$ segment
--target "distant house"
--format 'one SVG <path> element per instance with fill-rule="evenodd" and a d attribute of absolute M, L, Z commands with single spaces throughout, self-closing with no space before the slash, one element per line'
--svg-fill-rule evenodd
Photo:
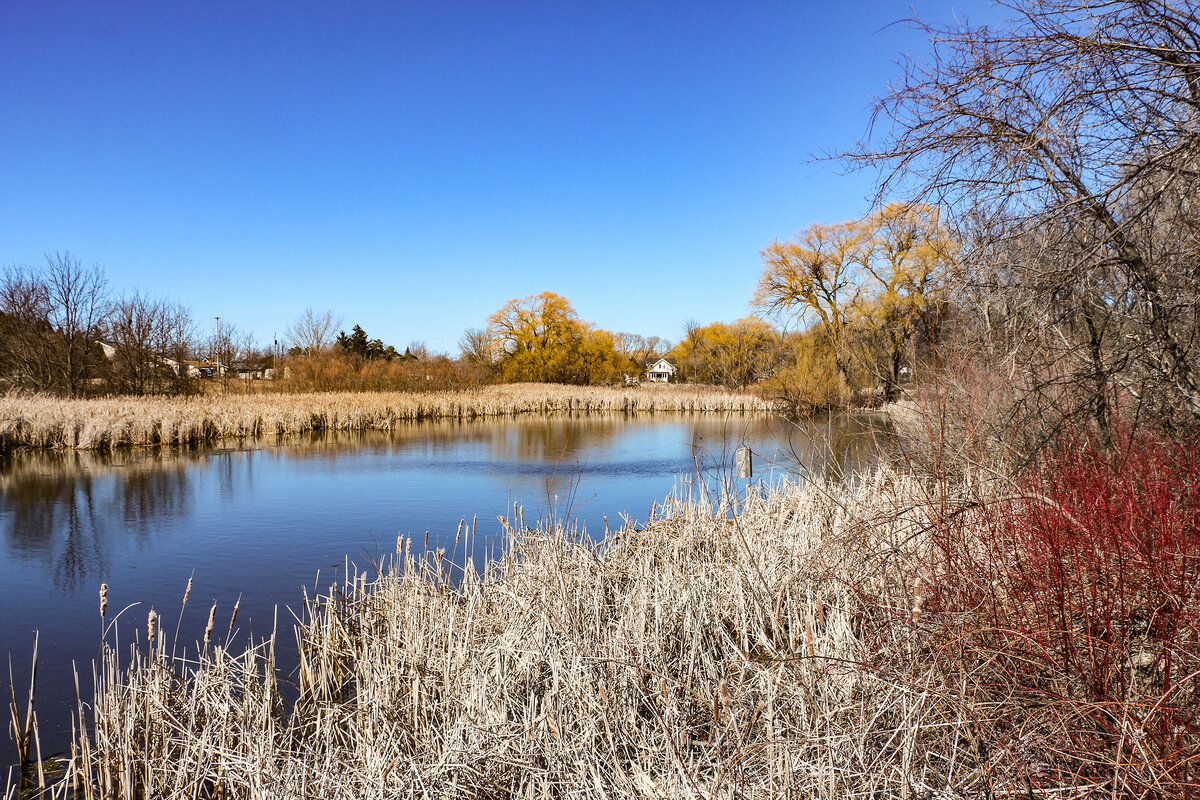
<path fill-rule="evenodd" d="M 666 383 L 675 375 L 677 371 L 675 366 L 665 358 L 659 358 L 652 361 L 647 365 L 646 370 L 647 380 L 652 383 Z"/>
<path fill-rule="evenodd" d="M 208 378 L 221 376 L 225 375 L 227 370 L 225 365 L 218 363 L 215 364 L 208 360 L 188 360 L 183 363 L 185 363 L 188 377 Z"/>

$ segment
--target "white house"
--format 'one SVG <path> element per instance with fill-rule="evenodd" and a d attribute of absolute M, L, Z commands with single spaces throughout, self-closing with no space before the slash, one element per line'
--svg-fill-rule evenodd
<path fill-rule="evenodd" d="M 663 382 L 668 382 L 676 373 L 676 367 L 663 357 L 649 363 L 646 369 L 647 379 L 650 383 Z"/>

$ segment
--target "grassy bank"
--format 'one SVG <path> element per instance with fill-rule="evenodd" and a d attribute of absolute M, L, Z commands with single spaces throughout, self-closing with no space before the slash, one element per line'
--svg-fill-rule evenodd
<path fill-rule="evenodd" d="M 686 411 L 690 412 L 766 410 L 768 404 L 757 397 L 714 389 L 670 386 L 618 389 L 540 384 L 508 384 L 458 392 L 412 393 L 346 393 L 219 395 L 189 398 L 129 397 L 78 400 L 10 395 L 0 398 L 0 451 L 24 447 L 96 449 L 161 444 L 198 444 L 228 437 L 283 435 L 323 429 L 346 430 L 386 430 L 403 421 L 438 418 L 502 417 L 529 413 Z"/>

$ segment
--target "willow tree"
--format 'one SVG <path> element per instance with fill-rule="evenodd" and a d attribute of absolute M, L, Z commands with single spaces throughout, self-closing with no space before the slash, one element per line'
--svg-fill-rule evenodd
<path fill-rule="evenodd" d="M 749 316 L 730 324 L 717 322 L 704 326 L 689 324 L 685 339 L 673 348 L 669 356 L 676 362 L 686 380 L 723 386 L 738 391 L 774 374 L 780 354 L 780 335 L 766 320 Z"/>
<path fill-rule="evenodd" d="M 794 319 L 808 328 L 807 349 L 820 342 L 828 351 L 849 394 L 864 389 L 858 376 L 867 374 L 882 386 L 885 400 L 894 396 L 904 367 L 911 364 L 910 350 L 913 334 L 937 302 L 941 289 L 939 277 L 954 257 L 955 245 L 934 207 L 918 204 L 892 203 L 860 220 L 827 225 L 813 224 L 801 231 L 794 241 L 774 242 L 762 251 L 765 267 L 752 301 L 760 309 L 775 316 Z"/>
<path fill-rule="evenodd" d="M 623 371 L 633 369 L 617 351 L 613 335 L 582 321 L 567 299 L 555 293 L 547 291 L 540 294 L 511 300 L 489 317 L 489 327 L 483 337 L 494 354 L 503 380 L 512 382 L 599 383 L 619 380 Z"/>

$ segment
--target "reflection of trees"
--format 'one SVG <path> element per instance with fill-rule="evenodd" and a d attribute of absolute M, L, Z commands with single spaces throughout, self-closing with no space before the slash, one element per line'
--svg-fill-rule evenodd
<path fill-rule="evenodd" d="M 92 452 L 56 451 L 19 453 L 0 461 L 0 528 L 15 553 L 51 566 L 56 586 L 70 590 L 107 571 L 107 559 L 113 544 L 114 526 L 119 535 L 143 535 L 154 520 L 185 512 L 190 494 L 185 473 L 191 459 L 164 458 L 161 452 L 141 451 L 119 454 Z"/>
<path fill-rule="evenodd" d="M 493 455 L 497 460 L 531 462 L 560 466 L 578 464 L 581 458 L 614 437 L 624 420 L 616 417 L 601 417 L 582 420 L 578 418 L 546 418 L 523 420 L 507 428 L 497 427 L 491 441 Z"/>
<path fill-rule="evenodd" d="M 564 415 L 465 421 L 447 420 L 398 425 L 392 432 L 324 432 L 278 440 L 278 446 L 261 443 L 256 451 L 220 451 L 134 450 L 115 453 L 62 451 L 20 453 L 0 458 L 0 532 L 18 558 L 46 565 L 58 587 L 72 589 L 106 572 L 113 549 L 127 539 L 146 537 L 159 521 L 190 513 L 195 502 L 194 482 L 185 475 L 199 459 L 210 464 L 222 504 L 234 493 L 251 492 L 254 461 L 261 457 L 333 461 L 359 458 L 372 451 L 388 457 L 416 455 L 418 468 L 471 471 L 508 482 L 513 500 L 545 499 L 546 510 L 578 508 L 592 493 L 590 476 L 631 481 L 699 467 L 706 471 L 730 469 L 735 447 L 747 443 L 756 453 L 756 475 L 763 476 L 774 461 L 777 474 L 801 472 L 820 477 L 850 474 L 878 462 L 877 425 L 867 418 L 846 415 L 800 424 L 766 416 L 670 414 L 638 416 L 612 415 Z M 678 449 L 653 429 L 669 426 L 668 438 L 678 436 Z M 642 434 L 648 435 L 646 451 L 639 451 Z M 695 464 L 686 455 L 690 444 Z"/>
<path fill-rule="evenodd" d="M 434 453 L 458 453 L 466 442 L 488 447 L 489 458 L 502 461 L 553 462 L 567 461 L 611 438 L 629 421 L 622 414 L 575 416 L 565 413 L 561 415 L 440 420 L 402 421 L 389 431 L 351 431 L 321 430 L 278 438 L 279 447 L 270 449 L 276 454 L 297 458 L 323 459 L 359 455 L 364 448 L 406 448 L 417 445 L 428 448 Z M 655 415 L 656 422 L 669 415 Z"/>

